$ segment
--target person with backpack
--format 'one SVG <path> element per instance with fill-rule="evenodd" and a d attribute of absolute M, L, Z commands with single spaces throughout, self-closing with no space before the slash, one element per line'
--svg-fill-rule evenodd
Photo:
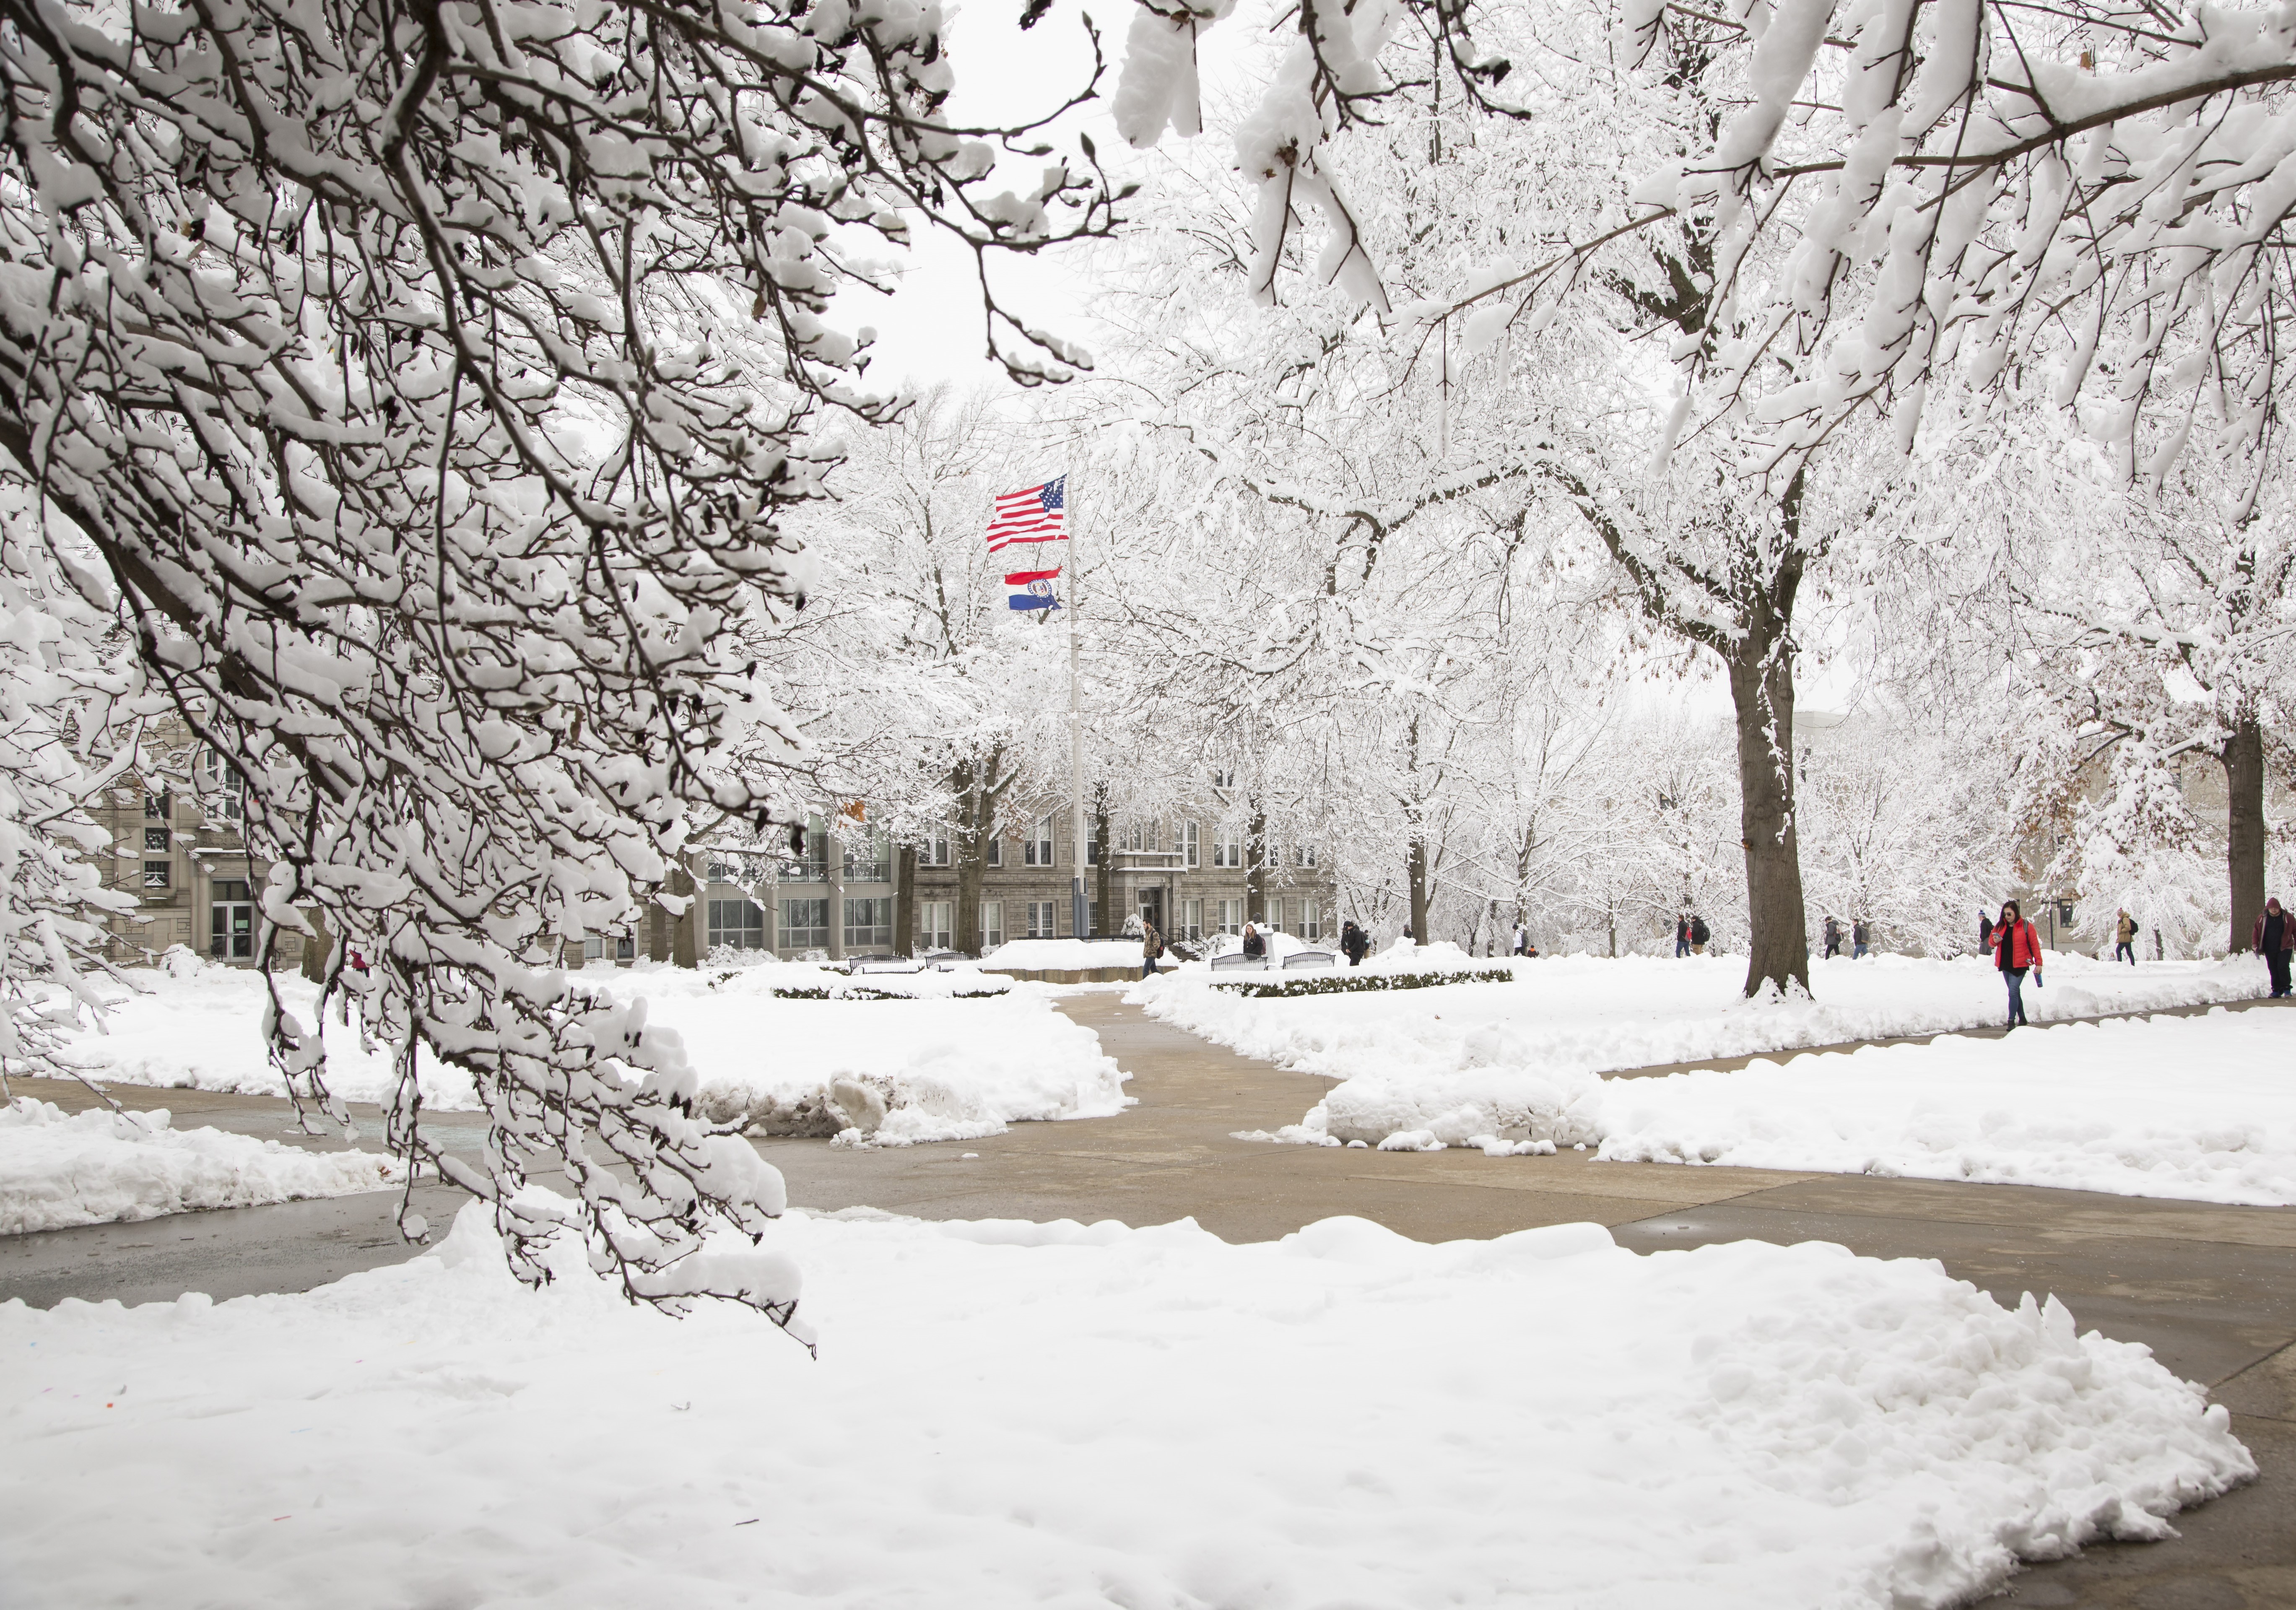
<path fill-rule="evenodd" d="M 1693 954 L 1703 955 L 1710 937 L 1710 930 L 1702 916 L 1694 914 L 1690 917 L 1689 934 Z"/>
<path fill-rule="evenodd" d="M 1343 925 L 1340 947 L 1348 958 L 1351 967 L 1358 966 L 1371 946 L 1367 933 L 1352 919 L 1349 919 Z"/>
<path fill-rule="evenodd" d="M 2268 899 L 2252 930 L 2252 948 L 2264 956 L 2267 965 L 2273 998 L 2287 998 L 2291 993 L 2291 949 L 2296 949 L 2296 919 L 2292 919 L 2276 898 Z"/>
<path fill-rule="evenodd" d="M 1144 917 L 1142 921 L 1143 964 L 1142 976 L 1144 981 L 1157 974 L 1160 959 L 1165 949 L 1164 942 L 1153 924 Z"/>
<path fill-rule="evenodd" d="M 1867 954 L 1870 944 L 1870 925 L 1866 919 L 1853 919 L 1851 933 L 1853 947 L 1852 959 L 1861 959 Z"/>
<path fill-rule="evenodd" d="M 1824 920 L 1823 929 L 1824 959 L 1833 959 L 1839 956 L 1841 938 L 1840 923 L 1829 915 Z"/>
<path fill-rule="evenodd" d="M 2133 940 L 2140 931 L 2140 926 L 2123 908 L 2119 910 L 2115 927 L 2116 945 L 2114 958 L 2116 962 L 2126 959 L 2133 968 L 2136 965 L 2133 949 Z"/>
<path fill-rule="evenodd" d="M 2027 1023 L 2021 991 L 2028 971 L 2032 971 L 2037 987 L 2041 984 L 2041 949 L 2035 928 L 2022 917 L 2018 901 L 2004 901 L 1999 921 L 1989 930 L 1997 965 L 2007 986 L 2008 1029 Z"/>

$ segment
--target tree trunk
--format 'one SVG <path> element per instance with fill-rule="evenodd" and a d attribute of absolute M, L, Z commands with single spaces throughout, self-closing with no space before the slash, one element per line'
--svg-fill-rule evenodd
<path fill-rule="evenodd" d="M 1119 931 L 1121 926 L 1113 910 L 1111 887 L 1112 840 L 1107 786 L 1103 784 L 1095 786 L 1093 824 L 1094 842 L 1097 850 L 1095 889 L 1095 896 L 1099 912 L 1096 932 L 1113 932 Z"/>
<path fill-rule="evenodd" d="M 313 932 L 303 939 L 299 968 L 301 978 L 315 982 L 324 982 L 332 941 L 322 909 L 313 908 L 307 910 L 306 916 Z"/>
<path fill-rule="evenodd" d="M 894 953 L 906 957 L 915 954 L 916 908 L 915 890 L 916 852 L 914 845 L 904 843 L 896 847 L 894 852 L 894 874 L 896 881 Z"/>
<path fill-rule="evenodd" d="M 645 932 L 647 959 L 659 963 L 667 963 L 671 959 L 670 917 L 658 901 L 649 900 L 646 905 Z"/>
<path fill-rule="evenodd" d="M 1742 826 L 1751 935 L 1745 994 L 1754 996 L 1767 984 L 1808 990 L 1808 958 L 1803 891 L 1799 866 L 1793 770 L 1793 656 L 1784 633 L 1785 620 L 1765 612 L 1751 623 L 1727 667 L 1735 714 L 1742 796 Z"/>
<path fill-rule="evenodd" d="M 1267 872 L 1266 862 L 1266 819 L 1264 807 L 1256 798 L 1252 802 L 1245 844 L 1246 896 L 1246 916 L 1248 921 L 1267 927 L 1266 910 Z"/>
<path fill-rule="evenodd" d="M 1415 834 L 1408 843 L 1407 873 L 1412 935 L 1415 943 L 1429 943 L 1428 924 L 1429 887 L 1427 848 L 1424 838 Z"/>
<path fill-rule="evenodd" d="M 955 949 L 977 955 L 982 945 L 981 914 L 988 844 L 995 828 L 993 785 L 1002 751 L 993 751 L 983 761 L 964 761 L 951 771 L 952 792 L 957 800 L 957 820 L 953 835 L 952 853 L 957 876 L 955 930 L 951 938 Z"/>
<path fill-rule="evenodd" d="M 693 873 L 681 860 L 672 864 L 668 882 L 668 893 L 687 897 L 685 911 L 671 920 L 670 960 L 675 966 L 690 969 L 699 967 L 702 936 L 702 904 Z"/>
<path fill-rule="evenodd" d="M 2251 949 L 2254 925 L 2266 899 L 2266 824 L 2264 811 L 2264 746 L 2260 723 L 2251 712 L 2242 717 L 2220 754 L 2226 769 L 2228 801 L 2227 862 L 2230 899 L 2230 949 L 2237 954 Z"/>

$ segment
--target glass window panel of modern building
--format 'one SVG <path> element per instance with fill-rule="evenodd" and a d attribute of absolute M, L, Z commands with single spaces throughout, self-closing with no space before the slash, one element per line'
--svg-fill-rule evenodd
<path fill-rule="evenodd" d="M 780 946 L 784 949 L 800 951 L 827 949 L 829 942 L 829 901 L 825 899 L 783 899 L 780 903 Z"/>
<path fill-rule="evenodd" d="M 845 898 L 843 945 L 849 955 L 892 951 L 894 941 L 894 900 L 889 897 Z"/>
<path fill-rule="evenodd" d="M 881 828 L 871 828 L 849 839 L 843 850 L 843 875 L 846 882 L 857 883 L 886 883 L 891 881 L 891 849 L 890 836 Z"/>
<path fill-rule="evenodd" d="M 713 899 L 707 902 L 707 945 L 711 951 L 724 946 L 738 949 L 762 949 L 766 948 L 765 913 L 754 901 L 744 899 Z"/>

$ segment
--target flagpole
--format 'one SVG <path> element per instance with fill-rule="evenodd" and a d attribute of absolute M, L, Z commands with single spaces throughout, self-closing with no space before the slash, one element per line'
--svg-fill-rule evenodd
<path fill-rule="evenodd" d="M 1073 807 L 1071 933 L 1079 939 L 1088 934 L 1090 923 L 1084 876 L 1087 856 L 1084 793 L 1084 744 L 1080 689 L 1080 636 L 1081 571 L 1079 531 L 1071 484 L 1062 490 L 1068 522 L 1069 563 L 1071 571 L 1070 612 L 1070 708 L 1071 728 L 1071 776 Z"/>

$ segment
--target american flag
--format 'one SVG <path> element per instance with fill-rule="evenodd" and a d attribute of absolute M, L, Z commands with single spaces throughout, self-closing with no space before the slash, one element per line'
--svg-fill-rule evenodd
<path fill-rule="evenodd" d="M 1067 537 L 1064 526 L 1065 475 L 1021 491 L 995 497 L 987 537 L 989 551 L 995 554 L 1013 544 L 1065 541 Z"/>

